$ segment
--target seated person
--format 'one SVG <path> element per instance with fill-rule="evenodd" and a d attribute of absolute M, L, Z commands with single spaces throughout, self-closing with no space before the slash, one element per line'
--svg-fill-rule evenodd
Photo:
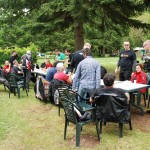
<path fill-rule="evenodd" d="M 50 82 L 54 77 L 54 75 L 57 71 L 56 66 L 58 64 L 54 63 L 53 66 L 54 67 L 49 68 L 46 74 L 46 80 Z"/>
<path fill-rule="evenodd" d="M 70 85 L 72 84 L 72 81 L 71 74 L 68 75 L 64 73 L 64 67 L 63 63 L 58 63 L 56 67 L 57 71 L 54 76 L 54 80 L 55 79 L 61 80 Z"/>
<path fill-rule="evenodd" d="M 114 88 L 113 86 L 114 86 L 115 77 L 113 73 L 106 73 L 103 79 L 103 80 L 105 87 L 103 88 L 99 88 L 95 90 L 92 94 L 90 98 L 90 102 L 94 102 L 94 97 L 104 93 L 117 95 L 117 96 L 121 98 L 125 98 L 126 101 L 129 100 L 129 93 L 125 93 L 122 89 L 118 88 Z"/>
<path fill-rule="evenodd" d="M 10 73 L 12 70 L 11 63 L 10 65 L 9 61 L 5 61 L 5 64 L 3 68 L 4 73 Z"/>
<path fill-rule="evenodd" d="M 4 72 L 2 67 L 0 65 L 0 84 L 4 84 L 9 90 L 9 84 L 7 80 L 5 78 L 4 73 L 3 75 Z"/>
<path fill-rule="evenodd" d="M 53 65 L 49 62 L 51 61 L 46 59 L 45 62 L 45 69 L 48 69 L 52 67 Z"/>
<path fill-rule="evenodd" d="M 137 64 L 136 66 L 136 70 L 132 75 L 131 77 L 131 81 L 134 82 L 142 84 L 146 84 L 147 83 L 146 78 L 146 73 L 142 71 L 142 64 Z M 141 94 L 146 92 L 146 88 L 145 88 L 141 90 L 137 93 L 137 103 L 139 106 L 141 99 Z"/>
<path fill-rule="evenodd" d="M 23 76 L 23 70 L 19 68 L 19 65 L 17 60 L 14 60 L 13 62 L 14 66 L 13 64 L 13 70 L 17 75 L 22 76 Z"/>

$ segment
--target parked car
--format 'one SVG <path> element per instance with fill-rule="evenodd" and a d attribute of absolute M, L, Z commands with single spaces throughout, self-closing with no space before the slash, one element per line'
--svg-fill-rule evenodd
<path fill-rule="evenodd" d="M 37 56 L 41 57 L 44 56 L 45 56 L 45 54 L 38 52 L 37 51 Z"/>

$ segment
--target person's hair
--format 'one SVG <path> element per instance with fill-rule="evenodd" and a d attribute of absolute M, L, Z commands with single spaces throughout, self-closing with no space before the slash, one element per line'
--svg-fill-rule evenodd
<path fill-rule="evenodd" d="M 66 52 L 71 53 L 71 50 L 67 49 L 65 49 Z"/>
<path fill-rule="evenodd" d="M 55 49 L 55 52 L 59 52 L 59 50 L 57 49 Z"/>
<path fill-rule="evenodd" d="M 142 69 L 143 69 L 143 65 L 139 63 L 135 65 L 138 66 Z"/>
<path fill-rule="evenodd" d="M 14 51 L 13 49 L 12 54 L 16 53 L 15 49 Z"/>
<path fill-rule="evenodd" d="M 112 86 L 114 83 L 115 79 L 115 75 L 112 73 L 106 73 L 104 76 L 103 81 L 106 87 L 107 86 Z"/>
<path fill-rule="evenodd" d="M 91 49 L 91 44 L 89 43 L 85 43 L 83 49 L 87 48 Z"/>
<path fill-rule="evenodd" d="M 85 55 L 86 53 L 86 56 L 91 56 L 92 54 L 91 55 L 91 50 L 89 48 L 85 48 L 84 50 L 83 48 L 83 54 Z"/>
<path fill-rule="evenodd" d="M 56 65 L 57 71 L 63 71 L 64 66 L 63 63 L 59 63 Z"/>
<path fill-rule="evenodd" d="M 144 45 L 150 45 L 150 40 L 146 40 L 143 44 Z"/>

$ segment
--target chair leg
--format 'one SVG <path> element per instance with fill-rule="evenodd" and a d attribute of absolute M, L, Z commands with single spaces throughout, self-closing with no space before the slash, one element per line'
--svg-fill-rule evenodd
<path fill-rule="evenodd" d="M 18 98 L 20 98 L 20 89 L 21 88 L 17 87 Z"/>
<path fill-rule="evenodd" d="M 119 123 L 119 138 L 123 137 L 122 136 L 123 127 L 123 123 Z"/>
<path fill-rule="evenodd" d="M 66 135 L 68 122 L 66 117 L 65 119 L 65 123 L 64 134 L 64 140 L 66 140 Z"/>
<path fill-rule="evenodd" d="M 149 95 L 148 102 L 147 108 L 149 108 L 150 98 L 150 97 Z"/>
<path fill-rule="evenodd" d="M 26 88 L 26 93 L 28 97 L 28 90 Z"/>
<path fill-rule="evenodd" d="M 96 125 L 96 129 L 98 138 L 98 141 L 100 141 L 100 134 L 98 126 L 99 122 L 96 118 L 96 123 L 95 121 Z"/>
<path fill-rule="evenodd" d="M 103 123 L 101 119 L 100 121 L 100 135 L 102 132 L 102 123 Z"/>
<path fill-rule="evenodd" d="M 146 106 L 146 93 L 143 93 L 144 102 L 145 108 Z"/>
<path fill-rule="evenodd" d="M 76 124 L 76 147 L 80 147 L 80 138 L 81 126 L 78 124 Z"/>
<path fill-rule="evenodd" d="M 129 121 L 129 129 L 132 130 L 132 126 L 131 119 Z"/>

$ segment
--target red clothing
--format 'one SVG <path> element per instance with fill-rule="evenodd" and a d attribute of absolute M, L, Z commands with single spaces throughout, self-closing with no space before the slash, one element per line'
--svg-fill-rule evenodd
<path fill-rule="evenodd" d="M 131 75 L 131 80 L 133 83 L 135 79 L 136 81 L 136 83 L 145 84 L 147 83 L 146 78 L 146 73 L 142 71 L 141 72 L 137 73 L 139 72 L 134 72 L 132 76 Z M 142 93 L 146 92 L 146 88 L 143 89 L 139 91 L 141 92 Z"/>
<path fill-rule="evenodd" d="M 12 71 L 12 67 L 10 66 L 10 70 L 9 71 L 6 69 L 9 69 L 9 66 L 4 65 L 6 66 L 3 67 L 3 71 L 6 73 L 10 73 Z"/>
<path fill-rule="evenodd" d="M 61 80 L 66 82 L 66 84 L 69 77 L 63 72 L 57 72 L 56 74 L 55 72 L 54 79 L 56 79 Z"/>
<path fill-rule="evenodd" d="M 48 69 L 52 67 L 52 64 L 50 63 L 48 64 L 47 65 L 46 63 L 45 68 Z"/>

